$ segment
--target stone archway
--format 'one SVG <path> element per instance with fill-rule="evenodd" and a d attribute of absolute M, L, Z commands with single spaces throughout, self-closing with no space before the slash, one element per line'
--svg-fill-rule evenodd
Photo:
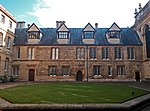
<path fill-rule="evenodd" d="M 82 71 L 79 70 L 77 73 L 76 77 L 76 81 L 77 81 L 81 82 L 83 78 Z"/>

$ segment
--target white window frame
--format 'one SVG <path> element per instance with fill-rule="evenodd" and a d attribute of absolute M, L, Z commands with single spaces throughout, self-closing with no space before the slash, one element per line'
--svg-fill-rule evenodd
<path fill-rule="evenodd" d="M 109 48 L 107 46 L 106 48 L 102 48 L 102 59 L 104 60 L 108 60 L 109 58 Z"/>
<path fill-rule="evenodd" d="M 20 51 L 20 47 L 18 47 L 17 50 L 17 59 L 20 59 L 20 53 L 21 55 Z"/>
<path fill-rule="evenodd" d="M 5 17 L 2 13 L 1 16 L 1 23 L 5 24 Z"/>
<path fill-rule="evenodd" d="M 11 39 L 12 38 L 8 37 L 7 44 L 7 48 L 10 49 L 11 45 Z"/>
<path fill-rule="evenodd" d="M 76 51 L 77 55 L 76 53 L 77 59 L 85 59 L 85 49 L 83 48 L 77 48 Z"/>
<path fill-rule="evenodd" d="M 28 48 L 28 59 L 34 59 L 35 48 Z"/>
<path fill-rule="evenodd" d="M 108 76 L 112 76 L 112 66 L 108 66 Z"/>
<path fill-rule="evenodd" d="M 18 76 L 19 74 L 19 66 L 12 66 L 12 71 L 14 76 Z"/>
<path fill-rule="evenodd" d="M 117 75 L 120 76 L 124 76 L 125 74 L 125 66 L 119 65 L 117 67 Z"/>
<path fill-rule="evenodd" d="M 51 57 L 54 61 L 54 59 L 58 59 L 59 53 L 59 49 L 57 48 L 52 48 L 52 57 Z"/>
<path fill-rule="evenodd" d="M 0 46 L 2 46 L 3 42 L 3 33 L 0 33 Z"/>
<path fill-rule="evenodd" d="M 128 60 L 135 60 L 135 49 L 133 47 L 129 47 L 128 46 L 127 51 Z"/>
<path fill-rule="evenodd" d="M 97 57 L 97 49 L 94 47 L 89 49 L 89 53 L 90 59 L 96 59 Z"/>
<path fill-rule="evenodd" d="M 69 76 L 70 72 L 70 66 L 62 66 L 62 75 L 65 76 Z M 66 74 L 66 72 L 67 72 L 67 73 Z"/>
<path fill-rule="evenodd" d="M 49 76 L 56 76 L 57 71 L 57 67 L 55 66 L 49 66 Z M 54 72 L 53 73 L 53 71 L 54 71 Z"/>
<path fill-rule="evenodd" d="M 101 66 L 99 65 L 94 65 L 93 68 L 93 72 L 94 76 L 101 76 Z M 95 72 L 96 69 L 96 74 Z"/>
<path fill-rule="evenodd" d="M 122 60 L 122 48 L 118 47 L 115 47 L 115 59 L 118 60 Z"/>

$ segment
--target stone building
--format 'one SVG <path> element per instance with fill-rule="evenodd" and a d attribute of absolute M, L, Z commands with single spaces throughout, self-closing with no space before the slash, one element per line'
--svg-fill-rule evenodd
<path fill-rule="evenodd" d="M 56 28 L 40 28 L 35 24 L 29 25 L 25 29 L 25 22 L 18 22 L 15 31 L 15 37 L 13 45 L 12 44 L 13 50 L 12 54 L 9 59 L 12 57 L 10 64 L 11 71 L 9 73 L 10 75 L 14 75 L 18 76 L 20 81 L 138 81 L 150 78 L 150 42 L 149 38 L 150 34 L 149 28 L 150 20 L 150 0 L 142 9 L 141 4 L 139 4 L 139 11 L 135 10 L 135 23 L 133 27 L 121 28 L 114 22 L 109 28 L 99 28 L 97 23 L 93 27 L 89 22 L 85 27 L 81 28 L 70 28 L 66 26 L 65 21 L 56 21 Z"/>
<path fill-rule="evenodd" d="M 141 41 L 143 45 L 143 69 L 144 77 L 148 79 L 150 78 L 150 0 L 142 9 L 141 4 L 139 4 L 139 11 L 138 13 L 136 8 L 135 11 L 135 23 L 133 27 L 133 28 L 138 34 Z"/>
<path fill-rule="evenodd" d="M 0 7 L 0 76 L 8 75 L 10 76 L 12 72 L 11 73 L 12 67 L 11 69 L 12 61 L 13 61 L 12 58 L 13 54 L 12 52 L 13 48 L 14 36 L 15 36 L 14 34 L 16 26 L 16 20 L 13 16 L 13 15 L 8 12 L 1 4 Z"/>
<path fill-rule="evenodd" d="M 97 25 L 94 27 L 89 23 L 83 28 L 69 28 L 66 26 L 64 21 L 57 21 L 56 23 L 58 27 L 54 28 L 38 28 L 34 23 L 27 28 L 21 27 L 16 28 L 15 33 L 16 35 L 14 43 L 13 66 L 14 68 L 18 67 L 19 76 L 20 80 L 27 81 L 88 81 L 86 80 L 93 81 L 102 81 L 107 80 L 111 81 L 120 80 L 135 80 L 135 76 L 139 76 L 140 78 L 144 78 L 143 73 L 143 66 L 142 59 L 143 61 L 142 47 L 142 43 L 139 38 L 138 34 L 131 28 L 121 28 L 114 22 L 110 28 L 98 28 Z"/>

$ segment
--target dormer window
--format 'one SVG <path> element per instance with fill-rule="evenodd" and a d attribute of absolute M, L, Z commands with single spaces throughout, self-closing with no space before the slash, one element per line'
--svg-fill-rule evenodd
<path fill-rule="evenodd" d="M 69 32 L 64 31 L 60 31 L 59 33 L 58 31 L 58 38 L 61 39 L 68 39 L 69 37 Z"/>
<path fill-rule="evenodd" d="M 69 44 L 70 38 L 70 32 L 66 25 L 65 25 L 63 22 L 57 30 L 57 40 L 58 44 Z"/>
<path fill-rule="evenodd" d="M 82 31 L 82 40 L 83 44 L 94 44 L 95 42 L 95 38 L 94 40 L 95 36 L 94 38 L 96 30 L 94 29 L 90 23 L 88 23 Z"/>
<path fill-rule="evenodd" d="M 121 35 L 120 32 L 121 34 L 121 29 L 119 27 L 116 23 L 113 23 L 111 27 L 110 27 L 106 33 L 106 37 L 109 43 L 112 44 L 119 44 L 120 43 L 120 39 Z"/>
<path fill-rule="evenodd" d="M 31 39 L 40 39 L 40 32 L 36 32 L 32 31 L 34 32 L 28 32 L 28 38 Z"/>
<path fill-rule="evenodd" d="M 29 44 L 38 44 L 40 41 L 42 37 L 42 32 L 34 23 L 27 29 L 28 43 Z"/>
<path fill-rule="evenodd" d="M 84 34 L 84 39 L 93 39 L 94 37 L 94 32 L 92 31 L 85 31 Z"/>

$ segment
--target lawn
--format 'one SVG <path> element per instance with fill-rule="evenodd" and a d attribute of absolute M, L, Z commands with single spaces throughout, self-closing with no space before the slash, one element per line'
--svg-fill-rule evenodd
<path fill-rule="evenodd" d="M 56 83 L 46 83 L 27 85 L 23 85 L 10 88 L 6 89 L 0 90 L 0 97 L 5 99 L 13 103 L 22 103 L 20 104 L 26 103 L 33 104 L 31 103 L 42 104 L 51 104 L 56 103 L 60 104 L 63 103 L 72 104 L 76 104 L 89 103 L 87 104 L 94 103 L 120 103 L 125 101 L 142 95 L 148 93 L 148 92 L 135 88 L 133 88 L 123 84 L 114 84 L 90 83 L 69 83 L 60 82 Z M 134 90 L 134 95 L 132 95 L 132 93 Z"/>

